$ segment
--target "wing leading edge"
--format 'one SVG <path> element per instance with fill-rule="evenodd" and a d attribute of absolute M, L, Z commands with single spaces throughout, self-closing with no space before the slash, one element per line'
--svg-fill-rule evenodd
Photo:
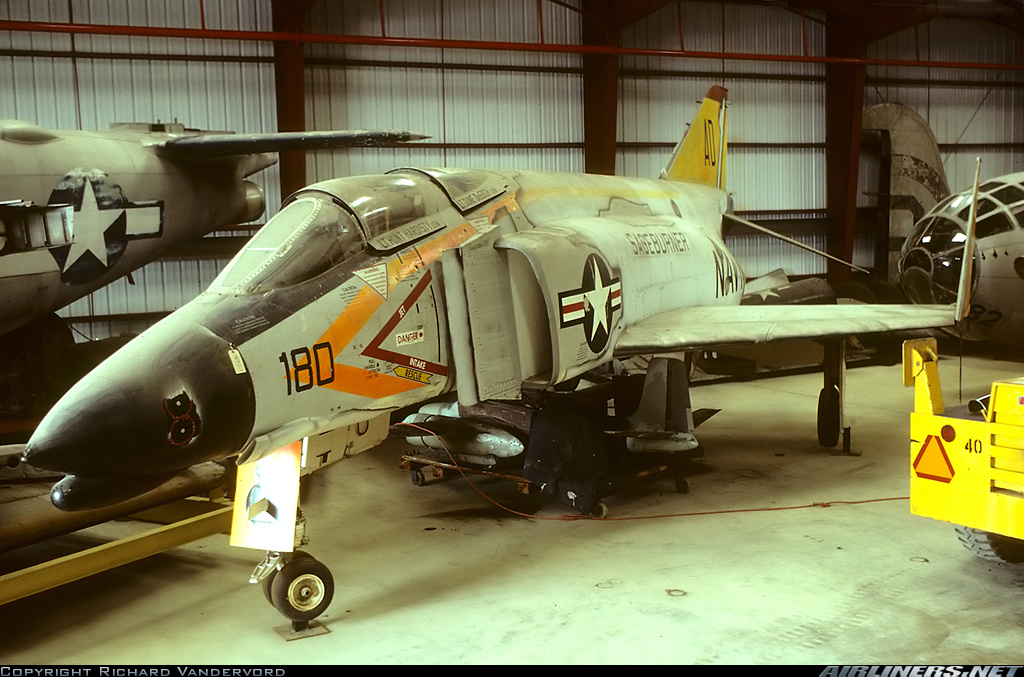
<path fill-rule="evenodd" d="M 307 150 L 359 146 L 372 146 L 421 140 L 430 137 L 402 130 L 368 131 L 362 130 L 345 130 L 347 131 L 290 132 L 255 134 L 206 134 L 191 136 L 182 136 L 167 140 L 158 145 L 165 154 L 176 157 L 198 159 L 289 150 Z"/>
<path fill-rule="evenodd" d="M 951 306 L 929 305 L 852 305 L 767 306 L 707 306 L 680 308 L 655 315 L 628 328 L 621 335 L 615 349 L 616 356 L 663 353 L 743 344 L 764 343 L 786 339 L 835 337 L 868 333 L 946 327 L 954 325 L 954 312 Z"/>

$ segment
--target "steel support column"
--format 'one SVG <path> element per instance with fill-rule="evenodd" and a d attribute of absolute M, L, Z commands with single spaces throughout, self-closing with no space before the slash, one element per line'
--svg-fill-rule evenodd
<path fill-rule="evenodd" d="M 274 68 L 278 131 L 287 132 L 306 131 L 305 109 L 305 80 L 304 43 L 297 41 L 274 41 Z M 306 160 L 304 151 L 283 151 L 279 153 L 281 194 L 283 198 L 306 185 Z M 303 30 L 305 16 L 311 2 L 307 0 L 302 2 L 290 2 L 286 0 L 273 0 L 272 5 L 272 19 L 274 32 L 299 33 Z"/>
<path fill-rule="evenodd" d="M 827 62 L 825 72 L 827 200 L 826 213 L 830 227 L 828 248 L 830 253 L 846 261 L 852 261 L 853 252 L 863 100 L 866 67 L 862 63 L 854 61 L 850 63 Z M 828 57 L 857 60 L 865 59 L 866 49 L 858 30 L 859 18 L 829 11 L 826 30 L 826 49 Z M 828 280 L 833 283 L 850 279 L 850 269 L 844 266 L 828 264 Z"/>
<path fill-rule="evenodd" d="M 611 175 L 615 174 L 619 61 L 616 53 L 583 53 L 583 75 L 584 168 L 586 172 Z M 618 27 L 614 24 L 611 0 L 594 0 L 585 5 L 582 16 L 582 40 L 584 45 L 611 47 L 618 45 Z"/>

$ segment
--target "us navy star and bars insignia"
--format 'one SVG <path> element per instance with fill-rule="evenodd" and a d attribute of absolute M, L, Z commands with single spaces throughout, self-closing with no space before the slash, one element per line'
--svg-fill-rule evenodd
<path fill-rule="evenodd" d="M 163 229 L 163 201 L 155 201 L 133 203 L 127 199 L 121 187 L 100 170 L 79 168 L 68 172 L 55 187 L 48 200 L 49 205 L 68 205 L 73 207 L 72 243 L 49 249 L 60 269 L 62 281 L 68 284 L 86 284 L 106 273 L 119 262 L 129 241 L 136 239 L 159 237 Z"/>
<path fill-rule="evenodd" d="M 613 314 L 621 309 L 621 283 L 619 277 L 613 277 L 606 262 L 599 255 L 591 254 L 584 265 L 581 284 L 579 288 L 559 293 L 560 327 L 566 328 L 582 324 L 587 344 L 592 352 L 600 353 L 606 348 L 612 327 Z"/>

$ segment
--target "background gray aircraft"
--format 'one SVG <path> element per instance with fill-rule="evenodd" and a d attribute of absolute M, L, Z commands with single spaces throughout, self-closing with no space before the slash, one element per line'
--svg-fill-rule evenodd
<path fill-rule="evenodd" d="M 70 369 L 63 351 L 72 340 L 62 322 L 49 318 L 54 311 L 159 257 L 173 246 L 197 238 L 226 225 L 244 223 L 260 217 L 265 209 L 262 189 L 246 178 L 276 162 L 267 152 L 383 143 L 413 139 L 409 133 L 347 131 L 248 135 L 194 131 L 181 124 L 119 124 L 106 131 L 54 131 L 23 121 L 0 120 L 0 333 L 5 366 L 0 382 L 0 411 L 35 409 L 53 403 Z"/>

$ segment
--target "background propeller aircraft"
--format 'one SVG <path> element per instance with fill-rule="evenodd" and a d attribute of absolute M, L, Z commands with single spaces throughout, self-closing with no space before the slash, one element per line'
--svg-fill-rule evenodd
<path fill-rule="evenodd" d="M 262 190 L 247 177 L 275 163 L 269 151 L 347 146 L 409 140 L 413 136 L 403 132 L 364 132 L 356 131 L 236 135 L 188 130 L 181 124 L 117 124 L 107 131 L 52 131 L 23 121 L 0 120 L 0 239 L 0 334 L 4 334 L 54 311 L 153 260 L 174 245 L 197 238 L 226 225 L 251 221 L 265 210 Z M 41 327 L 21 344 L 40 344 Z"/>
<path fill-rule="evenodd" d="M 1016 173 L 991 179 L 980 185 L 977 208 L 977 240 L 973 266 L 974 272 L 969 314 L 955 326 L 956 333 L 973 340 L 986 340 L 1019 347 L 1024 339 L 1024 173 Z M 960 276 L 972 199 L 971 190 L 948 196 L 917 222 L 902 249 L 899 269 L 901 284 L 910 299 L 917 303 L 946 303 L 956 298 L 957 281 Z"/>
<path fill-rule="evenodd" d="M 631 459 L 689 452 L 697 446 L 682 351 L 801 337 L 836 338 L 849 334 L 951 325 L 954 311 L 946 306 L 741 306 L 745 275 L 722 239 L 726 150 L 724 88 L 712 87 L 660 180 L 536 172 L 401 168 L 385 175 L 332 179 L 300 189 L 229 264 L 206 292 L 125 346 L 70 390 L 45 417 L 28 444 L 24 459 L 34 466 L 68 473 L 52 490 L 52 501 L 65 511 L 88 508 L 143 492 L 193 464 L 239 454 L 243 465 L 320 432 L 367 421 L 456 392 L 447 407 L 424 409 L 422 418 L 460 453 L 490 465 L 518 463 L 529 479 L 584 513 L 593 510 L 597 484 L 613 465 Z M 613 365 L 622 357 L 657 354 L 646 376 L 617 378 Z M 840 379 L 824 389 L 822 416 L 837 433 L 841 417 Z M 297 572 L 276 571 L 277 580 L 324 580 L 325 573 L 306 557 L 296 557 Z M 560 393 L 596 371 L 605 373 L 607 383 L 590 390 Z M 319 600 L 299 605 L 315 616 L 327 606 Z"/>
<path fill-rule="evenodd" d="M 879 104 L 865 111 L 865 128 L 889 130 L 891 148 L 890 227 L 896 237 L 894 251 L 900 252 L 891 269 L 899 271 L 895 280 L 912 302 L 924 304 L 951 303 L 956 299 L 972 203 L 972 188 L 950 195 L 938 144 L 926 121 L 910 109 L 899 104 Z M 978 187 L 976 239 L 969 313 L 955 328 L 955 332 L 967 339 L 991 341 L 1019 348 L 1024 340 L 1024 173 L 1013 173 L 988 180 Z M 905 230 L 900 227 L 901 212 L 913 215 Z"/>

